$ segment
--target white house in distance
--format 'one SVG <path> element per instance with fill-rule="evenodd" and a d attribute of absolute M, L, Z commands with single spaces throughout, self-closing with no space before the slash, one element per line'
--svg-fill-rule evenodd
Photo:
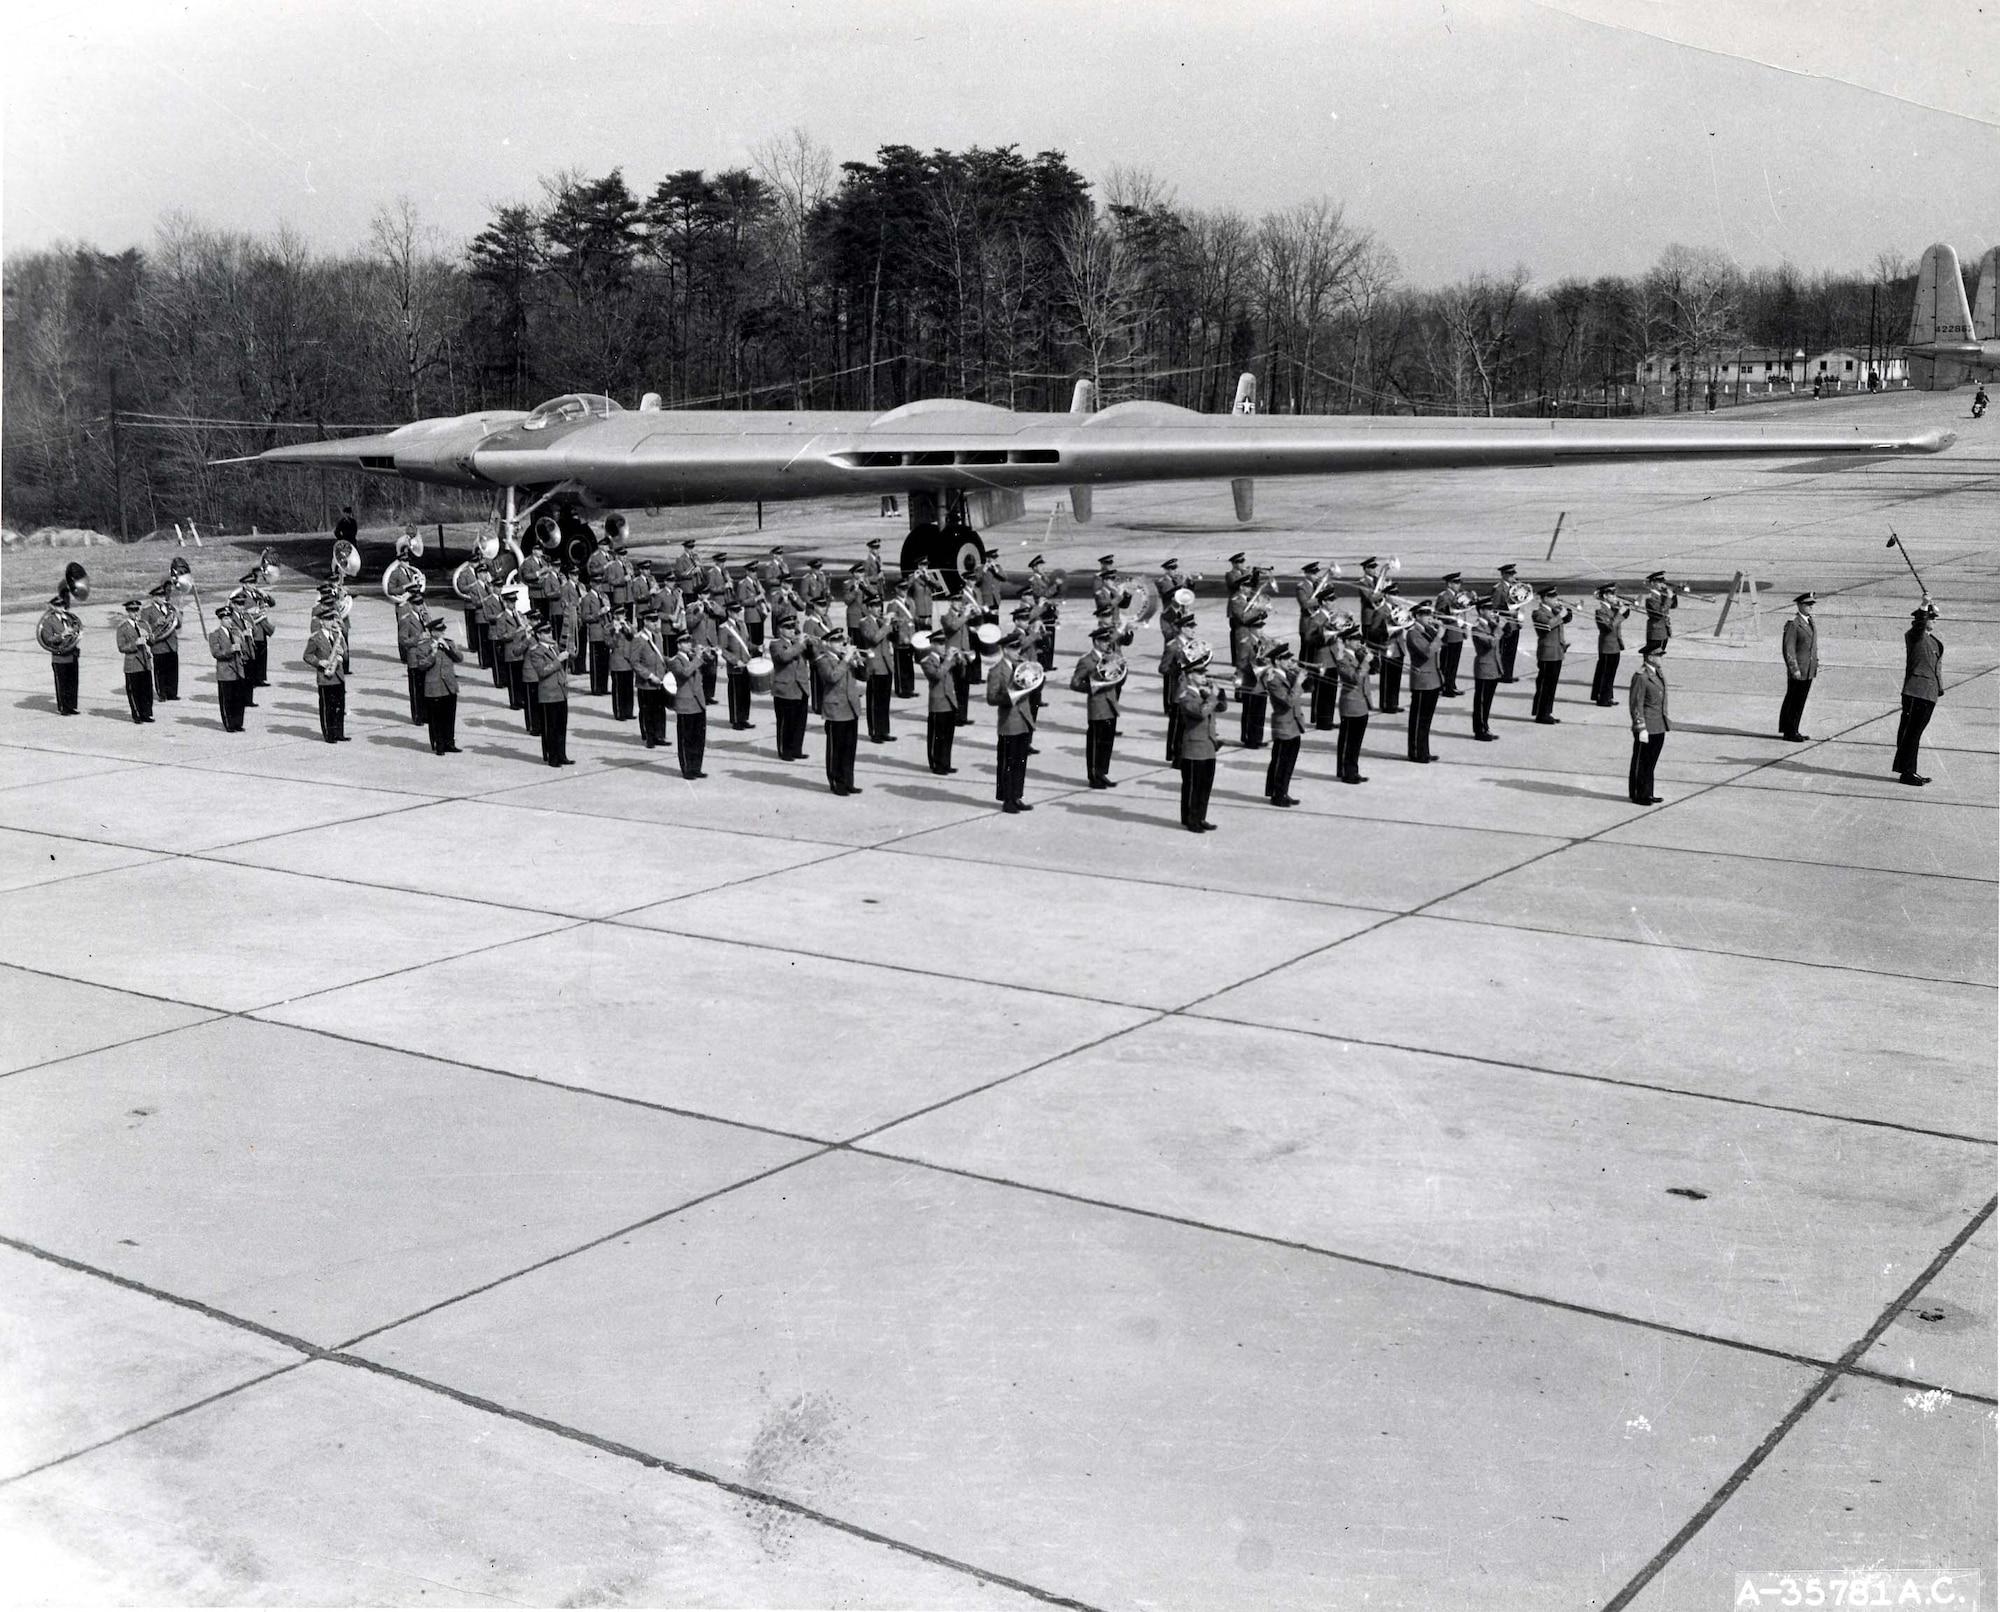
<path fill-rule="evenodd" d="M 1791 350 L 1745 346 L 1698 355 L 1657 352 L 1646 355 L 1637 366 L 1635 378 L 1645 396 L 1674 398 L 1699 406 L 1712 383 L 1720 402 L 1731 403 L 1768 395 L 1809 390 L 1817 379 L 1826 392 L 1849 392 L 1869 389 L 1870 358 L 1865 349 L 1838 348 L 1810 356 L 1802 349 Z M 1873 362 L 1879 390 L 1908 386 L 1907 361 L 1899 352 L 1878 351 Z"/>

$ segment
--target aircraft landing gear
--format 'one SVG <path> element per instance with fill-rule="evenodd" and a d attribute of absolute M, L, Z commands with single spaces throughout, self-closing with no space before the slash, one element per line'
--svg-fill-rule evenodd
<path fill-rule="evenodd" d="M 905 574 L 926 563 L 949 576 L 973 575 L 985 564 L 987 549 L 967 518 L 965 493 L 913 491 L 907 495 L 910 527 L 898 560 Z"/>

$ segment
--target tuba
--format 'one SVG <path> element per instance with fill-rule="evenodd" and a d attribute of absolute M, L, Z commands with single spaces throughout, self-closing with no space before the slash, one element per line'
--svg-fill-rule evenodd
<path fill-rule="evenodd" d="M 62 588 L 70 600 L 76 603 L 88 602 L 90 590 L 87 570 L 80 562 L 72 561 L 65 566 Z"/>
<path fill-rule="evenodd" d="M 332 572 L 338 578 L 351 579 L 359 575 L 361 568 L 361 559 L 358 547 L 350 540 L 343 538 L 335 540 L 332 552 Z"/>

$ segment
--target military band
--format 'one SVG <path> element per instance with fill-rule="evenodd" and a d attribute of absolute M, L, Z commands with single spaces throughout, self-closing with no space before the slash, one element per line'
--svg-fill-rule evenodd
<path fill-rule="evenodd" d="M 466 616 L 463 648 L 426 604 L 421 537 L 407 529 L 382 580 L 414 724 L 425 726 L 435 755 L 457 754 L 458 666 L 468 657 L 489 667 L 550 767 L 567 767 L 572 672 L 652 749 L 673 745 L 683 779 L 704 779 L 708 710 L 721 672 L 731 730 L 750 731 L 756 695 L 771 695 L 779 759 L 804 760 L 808 714 L 823 718 L 827 782 L 835 796 L 856 795 L 855 756 L 863 722 L 871 743 L 889 743 L 894 699 L 924 698 L 927 769 L 955 776 L 955 740 L 979 678 L 995 718 L 995 799 L 1009 816 L 1032 809 L 1025 797 L 1066 581 L 1038 554 L 1015 582 L 996 559 L 958 579 L 922 566 L 890 583 L 876 547 L 844 577 L 845 626 L 832 622 L 833 590 L 817 557 L 795 574 L 780 547 L 737 571 L 689 543 L 662 575 L 629 555 L 622 520 L 607 520 L 604 541 L 579 547 L 580 521 L 537 521 L 525 546 L 495 539 L 451 575 Z M 1552 582 L 1531 590 L 1506 563 L 1490 592 L 1477 598 L 1447 571 L 1436 595 L 1406 606 L 1379 558 L 1362 562 L 1354 616 L 1335 608 L 1336 565 L 1307 561 L 1297 582 L 1298 648 L 1270 633 L 1271 572 L 1237 553 L 1227 574 L 1228 672 L 1195 632 L 1194 575 L 1167 559 L 1150 594 L 1104 554 L 1091 588 L 1096 623 L 1067 683 L 1082 703 L 1084 787 L 1108 790 L 1136 629 L 1157 612 L 1167 762 L 1179 771 L 1183 827 L 1206 833 L 1223 715 L 1237 698 L 1240 748 L 1270 747 L 1262 793 L 1272 806 L 1288 807 L 1305 736 L 1332 728 L 1338 781 L 1365 785 L 1360 758 L 1373 711 L 1399 711 L 1408 677 L 1404 756 L 1430 765 L 1436 704 L 1454 695 L 1462 651 L 1472 647 L 1471 738 L 1494 743 L 1493 706 L 1530 598 L 1535 642 L 1534 722 L 1554 724 L 1573 611 Z M 176 699 L 183 598 L 212 618 L 203 638 L 213 660 L 221 729 L 240 733 L 268 661 L 273 598 L 269 551 L 220 606 L 205 613 L 187 559 L 176 555 L 161 583 L 126 602 L 114 626 L 132 721 L 152 722 L 155 701 Z M 1670 727 L 1665 660 L 1681 590 L 1655 570 L 1641 605 L 1607 582 L 1596 589 L 1597 652 L 1589 700 L 1613 704 L 1627 616 L 1645 609 L 1643 658 L 1625 693 L 1633 739 L 1627 790 L 1633 805 L 1655 806 L 1657 766 Z M 322 740 L 345 743 L 353 596 L 360 551 L 337 540 L 332 578 L 320 586 L 301 660 L 315 679 Z M 1942 689 L 1935 609 L 1926 596 L 1907 633 L 1901 720 L 1892 769 L 1904 784 L 1921 786 L 1920 743 Z M 36 624 L 36 640 L 50 657 L 58 714 L 75 715 L 88 573 L 71 563 Z M 1815 594 L 1799 593 L 1778 644 L 1786 675 L 1778 733 L 1796 743 L 1818 664 Z M 1010 632 L 997 632 L 1003 586 L 1017 588 Z"/>

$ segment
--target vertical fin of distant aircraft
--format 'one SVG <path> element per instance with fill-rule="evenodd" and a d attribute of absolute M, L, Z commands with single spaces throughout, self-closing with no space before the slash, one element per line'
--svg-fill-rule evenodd
<path fill-rule="evenodd" d="M 1948 243 L 1936 243 L 1926 250 L 1920 261 L 1917 287 L 1908 342 L 1913 346 L 1972 341 L 1972 321 L 1956 251 Z M 1965 367 L 1951 359 L 1913 352 L 1909 356 L 1911 381 L 1919 390 L 1950 389 L 1967 377 Z"/>
<path fill-rule="evenodd" d="M 2000 245 L 1989 247 L 1982 257 L 1979 278 L 1972 311 L 1974 338 L 1984 341 L 2000 339 Z"/>
<path fill-rule="evenodd" d="M 1092 489 L 1085 484 L 1070 487 L 1070 511 L 1073 520 L 1079 524 L 1088 524 L 1092 516 Z M 1094 412 L 1096 401 L 1096 386 L 1088 378 L 1080 378 L 1075 383 L 1070 411 L 1074 415 L 1085 415 Z"/>
<path fill-rule="evenodd" d="M 1247 523 L 1252 520 L 1254 512 L 1254 480 L 1248 477 L 1232 478 L 1231 487 L 1236 517 L 1239 523 Z M 1253 372 L 1244 372 L 1239 377 L 1231 412 L 1238 415 L 1250 415 L 1256 413 L 1256 378 Z"/>
<path fill-rule="evenodd" d="M 1240 375 L 1237 385 L 1232 410 L 1233 414 L 1254 414 L 1256 410 L 1256 378 L 1253 372 L 1245 372 Z"/>

